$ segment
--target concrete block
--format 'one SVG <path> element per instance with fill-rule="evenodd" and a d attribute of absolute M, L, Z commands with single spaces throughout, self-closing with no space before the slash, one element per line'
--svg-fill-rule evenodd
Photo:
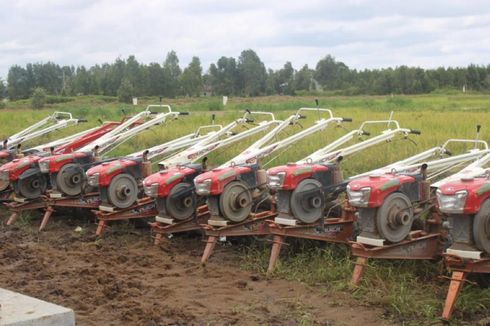
<path fill-rule="evenodd" d="M 70 309 L 8 290 L 0 289 L 0 326 L 47 326 L 70 326 L 75 325 L 75 318 L 74 311 Z"/>

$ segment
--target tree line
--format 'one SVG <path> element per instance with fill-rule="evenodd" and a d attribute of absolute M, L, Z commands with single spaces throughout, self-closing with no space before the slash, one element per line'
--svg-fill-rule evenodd
<path fill-rule="evenodd" d="M 352 95 L 415 94 L 428 93 L 438 89 L 460 89 L 464 87 L 468 90 L 483 91 L 490 90 L 490 65 L 482 66 L 472 64 L 466 67 L 426 69 L 404 66 L 393 68 L 359 70 L 350 68 L 342 62 L 329 55 L 319 60 L 314 70 L 306 65 L 298 69 L 294 68 L 290 62 L 286 62 L 282 68 L 275 70 L 267 68 L 254 50 L 244 50 L 237 59 L 230 57 L 221 57 L 204 72 L 199 57 L 193 57 L 190 63 L 182 69 L 175 51 L 168 52 L 163 62 L 146 64 L 138 62 L 134 55 L 124 59 L 118 58 L 112 63 L 98 64 L 88 68 L 84 66 L 61 66 L 53 62 L 41 63 L 30 63 L 23 66 L 15 65 L 10 67 L 6 83 L 0 79 L 0 96 L 13 100 L 29 98 L 36 88 L 43 88 L 48 94 L 72 96 L 79 95 L 98 95 L 117 96 L 127 102 L 132 96 L 162 96 L 168 98 L 179 96 L 223 95 L 232 96 L 255 96 L 281 94 L 292 95 L 316 91 L 330 92 L 341 95 Z"/>

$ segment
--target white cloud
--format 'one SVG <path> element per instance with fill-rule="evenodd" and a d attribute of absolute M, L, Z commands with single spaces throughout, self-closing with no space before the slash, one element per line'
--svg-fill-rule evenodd
<path fill-rule="evenodd" d="M 205 69 L 222 55 L 237 57 L 243 49 L 253 48 L 268 67 L 277 68 L 290 60 L 297 69 L 306 63 L 313 67 L 321 57 L 330 54 L 354 68 L 376 68 L 406 64 L 425 67 L 448 66 L 464 66 L 470 63 L 490 64 L 487 54 L 490 50 L 490 4 L 486 1 L 460 1 L 452 0 L 420 1 L 373 1 L 353 0 L 335 1 L 313 0 L 293 1 L 243 0 L 231 1 L 209 0 L 202 1 L 114 0 L 60 0 L 16 1 L 0 0 L 0 20 L 2 24 L 0 31 L 0 76 L 6 76 L 9 67 L 14 64 L 53 61 L 60 64 L 89 65 L 106 62 L 133 54 L 142 62 L 163 62 L 166 52 L 172 49 L 177 51 L 182 66 L 186 65 L 194 54 L 199 56 Z"/>

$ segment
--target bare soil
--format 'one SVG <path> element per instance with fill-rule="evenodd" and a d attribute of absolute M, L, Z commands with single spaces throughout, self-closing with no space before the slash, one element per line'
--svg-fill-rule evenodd
<path fill-rule="evenodd" d="M 94 237 L 95 225 L 84 225 L 82 233 L 73 231 L 80 222 L 58 217 L 43 233 L 36 232 L 37 220 L 28 226 L 0 226 L 0 286 L 74 309 L 78 325 L 254 325 L 258 324 L 281 325 L 315 324 L 326 325 L 390 325 L 388 321 L 382 318 L 382 310 L 363 306 L 346 294 L 328 293 L 320 287 L 311 287 L 301 283 L 269 278 L 240 269 L 240 260 L 235 248 L 226 248 L 217 252 L 206 266 L 200 266 L 200 257 L 203 247 L 201 236 L 179 236 L 159 246 L 153 246 L 149 230 L 137 230 L 130 228 L 110 228 L 102 240 Z"/>

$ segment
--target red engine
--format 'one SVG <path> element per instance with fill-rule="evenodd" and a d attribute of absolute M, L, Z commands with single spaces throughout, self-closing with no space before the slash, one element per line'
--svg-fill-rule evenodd
<path fill-rule="evenodd" d="M 338 195 L 342 190 L 341 182 L 342 178 L 340 172 L 335 164 L 297 164 L 292 163 L 285 165 L 272 168 L 267 171 L 269 188 L 275 191 L 276 202 L 278 215 L 275 221 L 287 224 L 294 224 L 298 221 L 304 223 L 312 223 L 323 217 L 325 209 Z"/>
<path fill-rule="evenodd" d="M 266 189 L 266 174 L 265 170 L 261 169 L 258 164 L 247 164 L 215 169 L 199 175 L 194 181 L 196 192 L 199 196 L 207 196 L 207 204 L 211 216 L 211 220 L 221 221 L 223 218 L 233 222 L 240 222 L 246 219 L 250 215 L 255 199 L 261 196 L 262 191 Z"/>
<path fill-rule="evenodd" d="M 183 220 L 190 218 L 196 210 L 198 201 L 194 189 L 193 181 L 197 176 L 203 172 L 203 166 L 200 164 L 189 164 L 189 165 L 167 169 L 153 174 L 144 179 L 143 184 L 146 195 L 152 198 L 155 198 L 160 218 L 161 217 L 170 219 Z"/>
<path fill-rule="evenodd" d="M 449 229 L 453 243 L 450 248 L 449 253 L 453 252 L 471 258 L 479 258 L 480 254 L 475 252 L 480 250 L 490 255 L 490 180 L 485 177 L 479 177 L 477 178 L 465 178 L 458 181 L 451 182 L 441 185 L 437 193 L 438 204 L 440 211 L 448 215 Z"/>
<path fill-rule="evenodd" d="M 94 187 L 98 187 L 100 192 L 102 203 L 102 207 L 109 205 L 118 208 L 126 208 L 134 204 L 137 200 L 141 192 L 139 188 L 142 178 L 149 174 L 151 167 L 151 163 L 143 158 L 138 158 L 130 159 L 125 158 L 104 162 L 87 170 L 86 175 L 89 186 Z"/>
<path fill-rule="evenodd" d="M 406 238 L 411 230 L 414 220 L 415 209 L 421 203 L 428 205 L 430 186 L 425 180 L 424 172 L 412 174 L 387 174 L 367 177 L 352 181 L 347 185 L 347 192 L 350 205 L 358 208 L 358 221 L 361 232 L 357 240 L 363 239 L 386 240 L 393 243 L 399 242 Z"/>

